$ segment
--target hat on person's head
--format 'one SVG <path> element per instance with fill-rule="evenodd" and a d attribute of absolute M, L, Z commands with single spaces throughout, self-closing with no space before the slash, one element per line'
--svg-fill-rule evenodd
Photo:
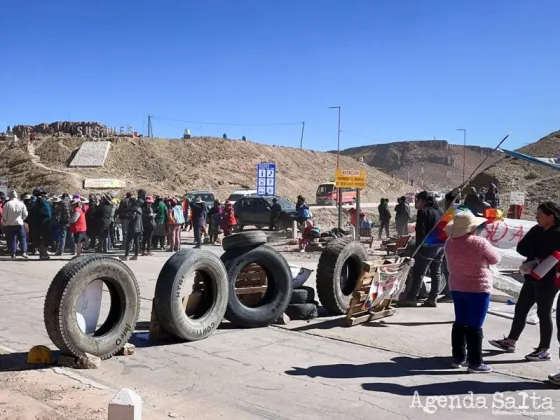
<path fill-rule="evenodd" d="M 40 187 L 33 189 L 33 196 L 38 197 L 43 196 L 47 194 L 45 190 L 41 187 Z"/>
<path fill-rule="evenodd" d="M 88 203 L 91 201 L 88 198 L 84 197 L 77 196 L 79 197 L 78 199 L 83 203 Z"/>
<path fill-rule="evenodd" d="M 32 196 L 30 195 L 32 194 L 26 194 L 23 196 L 23 200 L 30 200 Z"/>
<path fill-rule="evenodd" d="M 18 196 L 16 191 L 15 190 L 11 190 L 10 192 L 9 190 L 8 197 L 11 199 L 16 199 Z"/>
<path fill-rule="evenodd" d="M 226 199 L 224 203 L 226 205 L 231 205 L 231 201 L 228 199 Z"/>
<path fill-rule="evenodd" d="M 177 205 L 178 201 L 176 198 L 171 198 L 170 201 L 172 204 L 173 205 Z"/>
<path fill-rule="evenodd" d="M 452 238 L 456 238 L 475 232 L 473 231 L 483 224 L 487 222 L 487 219 L 482 217 L 477 217 L 470 211 L 466 210 L 464 211 L 460 211 L 456 213 L 451 221 L 446 225 L 445 230 L 448 237 Z"/>
<path fill-rule="evenodd" d="M 147 196 L 145 200 L 146 203 L 154 203 L 154 199 L 153 196 Z"/>
<path fill-rule="evenodd" d="M 55 196 L 56 197 L 52 197 L 51 200 L 53 203 L 57 203 L 61 201 L 61 199 L 59 197 Z"/>
<path fill-rule="evenodd" d="M 79 204 L 83 202 L 81 198 L 77 198 L 73 197 L 71 201 L 71 205 L 75 205 Z"/>

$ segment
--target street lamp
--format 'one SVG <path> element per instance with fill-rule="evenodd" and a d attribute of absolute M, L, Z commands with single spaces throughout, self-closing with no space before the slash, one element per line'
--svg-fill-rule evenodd
<path fill-rule="evenodd" d="M 333 106 L 328 109 L 338 109 L 338 122 L 337 145 L 337 170 L 340 166 L 340 138 L 341 128 L 340 130 L 341 122 L 341 106 Z M 338 228 L 341 229 L 342 227 L 342 199 L 341 188 L 338 188 L 337 199 L 338 197 Z"/>
<path fill-rule="evenodd" d="M 463 138 L 464 141 L 463 142 L 464 149 L 463 150 L 464 154 L 463 159 L 464 157 L 463 166 L 463 184 L 465 183 L 466 175 L 466 143 L 467 133 L 467 129 L 457 129 L 457 131 L 462 131 L 464 135 Z"/>

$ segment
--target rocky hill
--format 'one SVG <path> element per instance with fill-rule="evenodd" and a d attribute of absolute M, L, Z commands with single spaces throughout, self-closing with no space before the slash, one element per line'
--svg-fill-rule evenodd
<path fill-rule="evenodd" d="M 415 189 L 446 190 L 458 185 L 463 181 L 463 166 L 465 151 L 463 146 L 453 145 L 444 140 L 427 140 L 425 141 L 407 141 L 356 147 L 343 150 L 341 154 L 358 159 L 363 158 L 363 162 L 388 174 L 393 175 L 406 182 L 413 181 Z M 466 176 L 468 177 L 483 160 L 493 151 L 489 148 L 474 146 L 466 146 Z M 499 157 L 500 153 L 496 153 L 487 160 L 485 166 L 492 164 Z"/>
<path fill-rule="evenodd" d="M 170 194 L 183 194 L 186 190 L 203 189 L 213 190 L 219 198 L 224 199 L 234 190 L 242 188 L 256 188 L 256 165 L 261 162 L 276 162 L 278 170 L 277 177 L 277 194 L 294 199 L 299 193 L 307 196 L 309 201 L 313 202 L 318 184 L 333 179 L 337 156 L 327 153 L 291 148 L 268 146 L 251 142 L 202 137 L 185 140 L 173 140 L 117 136 L 103 138 L 112 144 L 104 166 L 100 168 L 68 168 L 69 163 L 86 138 L 66 134 L 66 130 L 74 130 L 72 125 L 65 125 L 62 132 L 55 127 L 53 134 L 37 134 L 34 143 L 29 145 L 26 139 L 14 142 L 0 143 L 0 176 L 8 176 L 11 186 L 21 191 L 28 191 L 41 184 L 51 193 L 72 192 L 84 192 L 83 183 L 85 179 L 108 178 L 120 179 L 126 182 L 126 190 L 144 188 L 153 193 Z M 345 168 L 358 169 L 364 168 L 367 172 L 367 187 L 364 198 L 369 201 L 385 197 L 394 199 L 409 189 L 405 183 L 348 157 L 342 157 L 342 164 Z M 28 130 L 18 129 L 23 138 Z M 50 125 L 45 125 L 45 130 L 49 131 Z"/>
<path fill-rule="evenodd" d="M 503 202 L 507 204 L 510 191 L 522 191 L 526 193 L 526 210 L 523 216 L 530 219 L 534 218 L 534 211 L 539 202 L 549 200 L 560 202 L 560 172 L 543 166 L 515 159 L 509 156 L 505 156 L 473 179 L 472 185 L 476 187 L 488 186 L 489 181 L 497 184 L 500 190 Z M 517 150 L 522 153 L 538 157 L 558 157 L 560 153 L 560 131 L 556 131 L 531 144 Z"/>

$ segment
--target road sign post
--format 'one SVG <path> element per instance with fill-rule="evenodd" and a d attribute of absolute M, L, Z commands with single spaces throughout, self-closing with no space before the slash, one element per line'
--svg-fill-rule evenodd
<path fill-rule="evenodd" d="M 276 195 L 276 163 L 261 163 L 257 165 L 257 195 L 270 196 Z"/>
<path fill-rule="evenodd" d="M 9 182 L 7 177 L 0 177 L 0 191 L 4 193 L 7 197 L 8 193 L 8 190 Z"/>
<path fill-rule="evenodd" d="M 342 205 L 342 188 L 356 188 L 356 219 L 355 234 L 354 236 L 359 242 L 360 238 L 359 232 L 360 224 L 360 190 L 365 188 L 366 184 L 366 170 L 348 170 L 337 168 L 335 172 L 335 187 L 338 187 L 339 210 Z"/>

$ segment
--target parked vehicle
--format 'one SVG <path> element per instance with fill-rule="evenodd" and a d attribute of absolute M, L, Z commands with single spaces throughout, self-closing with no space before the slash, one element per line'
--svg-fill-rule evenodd
<path fill-rule="evenodd" d="M 334 182 L 329 182 L 320 184 L 317 190 L 316 195 L 316 205 L 336 205 L 338 201 L 338 188 L 336 188 Z M 342 196 L 342 204 L 354 204 L 356 199 L 356 189 L 350 188 L 341 188 Z M 361 190 L 360 195 L 362 196 L 364 190 Z"/>
<path fill-rule="evenodd" d="M 241 231 L 246 226 L 254 226 L 261 229 L 270 225 L 270 215 L 272 202 L 272 198 L 276 198 L 281 207 L 281 211 L 277 226 L 278 229 L 288 228 L 297 217 L 295 205 L 289 201 L 281 197 L 267 196 L 250 195 L 242 198 L 235 203 L 234 210 L 236 216 L 237 222 L 236 230 Z"/>
<path fill-rule="evenodd" d="M 202 190 L 198 190 L 200 191 L 194 191 L 188 192 L 184 195 L 189 199 L 189 201 L 196 199 L 196 197 L 200 197 L 203 202 L 205 202 L 209 210 L 213 206 L 215 199 L 215 194 L 210 191 Z"/>
<path fill-rule="evenodd" d="M 239 190 L 232 192 L 228 198 L 232 205 L 239 200 L 244 197 L 251 195 L 257 195 L 257 190 L 242 189 L 244 190 Z"/>

